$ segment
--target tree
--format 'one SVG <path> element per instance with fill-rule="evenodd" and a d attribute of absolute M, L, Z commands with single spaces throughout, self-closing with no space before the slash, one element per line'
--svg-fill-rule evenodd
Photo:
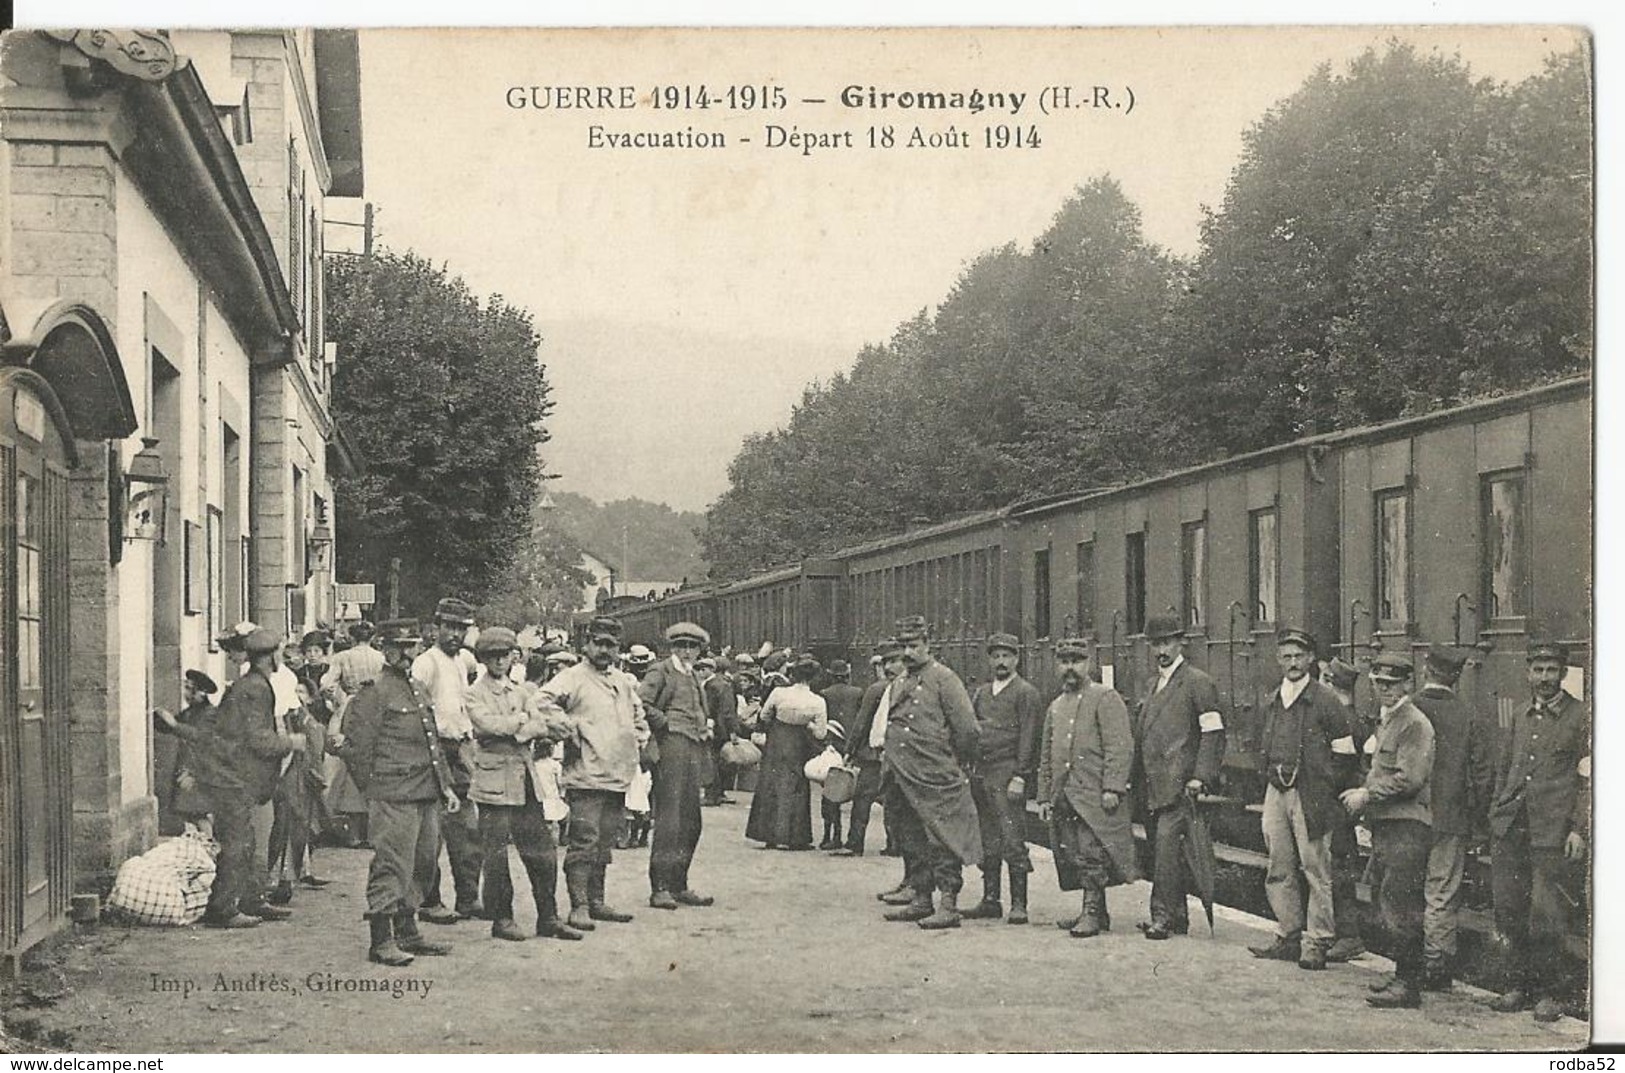
<path fill-rule="evenodd" d="M 551 408 L 545 370 L 538 360 L 539 339 L 529 314 L 494 295 L 482 307 L 462 281 L 414 253 L 385 252 L 369 257 L 331 259 L 327 265 L 328 331 L 341 350 L 333 386 L 333 412 L 367 463 L 366 474 L 338 482 L 338 557 L 351 577 L 386 585 L 392 559 L 399 558 L 402 613 L 427 614 L 440 596 L 455 595 L 480 605 L 504 581 L 530 533 L 530 508 L 542 477 L 537 448 L 548 439 L 544 422 Z"/>

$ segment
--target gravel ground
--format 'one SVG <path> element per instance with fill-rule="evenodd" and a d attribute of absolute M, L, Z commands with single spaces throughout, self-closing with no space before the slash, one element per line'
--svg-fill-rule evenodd
<path fill-rule="evenodd" d="M 56 1048 L 90 1052 L 803 1051 L 912 1052 L 926 1051 L 1573 1050 L 1586 1044 L 1586 1025 L 1566 1018 L 1552 1026 L 1489 1011 L 1474 994 L 1428 995 L 1421 1010 L 1375 1011 L 1365 1006 L 1366 986 L 1387 963 L 1372 958 L 1309 975 L 1290 963 L 1258 963 L 1245 949 L 1267 936 L 1269 922 L 1221 908 L 1216 934 L 1149 944 L 1133 928 L 1147 904 L 1146 884 L 1115 888 L 1109 897 L 1115 931 L 1094 941 L 1073 941 L 1052 925 L 1075 904 L 1056 889 L 1047 855 L 1038 850 L 1029 928 L 981 921 L 936 934 L 882 920 L 873 893 L 894 885 L 901 863 L 891 858 L 831 859 L 822 853 L 764 852 L 741 838 L 749 797 L 709 810 L 692 880 L 719 901 L 715 907 L 664 912 L 647 908 L 646 850 L 619 851 L 610 872 L 610 900 L 638 916 L 632 925 L 601 925 L 581 943 L 493 941 L 483 921 L 424 930 L 456 944 L 453 954 L 392 971 L 367 963 L 363 889 L 369 852 L 324 849 L 316 864 L 334 885 L 295 896 L 296 919 L 244 932 L 102 926 L 65 939 L 5 1017 L 11 1033 Z M 980 891 L 978 872 L 967 868 L 967 895 Z M 529 909 L 523 880 L 516 903 Z"/>

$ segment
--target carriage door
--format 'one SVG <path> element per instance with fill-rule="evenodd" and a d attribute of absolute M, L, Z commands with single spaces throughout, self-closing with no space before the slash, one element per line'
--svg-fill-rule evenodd
<path fill-rule="evenodd" d="M 67 902 L 67 845 L 70 810 L 65 701 L 67 624 L 67 448 L 41 397 L 50 389 L 13 376 L 0 381 L 0 598 L 0 649 L 10 656 L 0 661 L 0 849 L 10 881 L 0 881 L 0 950 L 39 931 L 62 913 Z"/>

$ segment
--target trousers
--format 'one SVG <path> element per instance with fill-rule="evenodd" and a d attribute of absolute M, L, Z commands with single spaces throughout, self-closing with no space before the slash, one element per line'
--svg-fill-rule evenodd
<path fill-rule="evenodd" d="M 204 793 L 213 817 L 213 834 L 220 847 L 215 878 L 206 909 L 209 919 L 224 920 L 236 916 L 242 904 L 255 905 L 263 898 L 256 858 L 256 839 L 252 819 L 252 806 L 244 791 L 206 787 Z"/>
<path fill-rule="evenodd" d="M 530 881 L 538 923 L 557 919 L 556 896 L 558 863 L 552 827 L 545 817 L 528 769 L 524 777 L 526 802 L 522 805 L 480 804 L 479 827 L 483 852 L 484 906 L 492 921 L 513 920 L 513 887 L 508 847 L 513 844 Z"/>
<path fill-rule="evenodd" d="M 1427 961 L 1449 963 L 1457 954 L 1457 936 L 1466 854 L 1465 839 L 1460 835 L 1435 834 L 1429 853 L 1426 870 L 1423 933 L 1424 955 Z"/>
<path fill-rule="evenodd" d="M 1076 811 L 1064 796 L 1055 806 L 1051 821 L 1055 844 L 1053 850 L 1057 860 L 1068 862 L 1081 878 L 1085 889 L 1102 891 L 1113 882 L 1110 856 L 1094 830 Z"/>
<path fill-rule="evenodd" d="M 660 759 L 654 771 L 651 804 L 655 820 L 649 867 L 651 891 L 668 891 L 674 893 L 689 889 L 689 871 L 702 831 L 701 790 L 702 762 L 709 745 L 669 732 L 659 743 Z"/>
<path fill-rule="evenodd" d="M 419 880 L 431 870 L 439 849 L 442 803 L 438 800 L 407 801 L 403 802 L 372 800 L 368 802 L 368 830 L 374 853 L 369 867 L 366 894 L 369 914 L 395 914 L 402 911 L 415 911 L 422 902 L 424 892 Z"/>
<path fill-rule="evenodd" d="M 1153 922 L 1183 926 L 1188 926 L 1186 868 L 1182 855 L 1182 847 L 1189 825 L 1183 806 L 1177 803 L 1151 814 L 1154 848 L 1153 878 L 1150 906 Z"/>
<path fill-rule="evenodd" d="M 1516 983 L 1538 993 L 1550 992 L 1560 986 L 1562 971 L 1562 941 L 1568 930 L 1568 900 L 1560 884 L 1569 867 L 1561 849 L 1530 847 L 1526 812 L 1520 812 L 1507 833 L 1492 843 L 1492 884 L 1496 929 L 1508 943 Z"/>
<path fill-rule="evenodd" d="M 1394 946 L 1391 953 L 1397 978 L 1415 984 L 1423 973 L 1423 923 L 1428 855 L 1432 841 L 1431 827 L 1419 820 L 1372 820 L 1371 825 L 1374 863 L 1381 875 L 1377 896 L 1378 905 Z"/>
<path fill-rule="evenodd" d="M 916 892 L 935 890 L 956 895 L 963 887 L 962 864 L 952 851 L 931 838 L 924 823 L 899 785 L 893 780 L 886 787 L 885 811 L 893 820 L 904 858 L 906 880 Z"/>
<path fill-rule="evenodd" d="M 1263 807 L 1262 827 L 1269 858 L 1265 881 L 1265 894 L 1277 921 L 1278 935 L 1289 936 L 1301 933 L 1306 942 L 1325 948 L 1335 937 L 1331 840 L 1330 830 L 1311 840 L 1300 794 L 1297 788 L 1282 790 L 1271 784 L 1267 789 Z M 1297 881 L 1300 871 L 1308 882 L 1307 917 Z"/>
<path fill-rule="evenodd" d="M 458 812 L 444 814 L 440 825 L 441 841 L 450 864 L 456 904 L 461 908 L 479 903 L 479 886 L 483 855 L 478 820 L 479 808 L 468 797 L 469 777 L 465 761 L 461 754 L 461 741 L 443 737 L 439 740 L 454 781 L 453 788 L 462 804 Z M 423 894 L 423 906 L 438 906 L 442 904 L 439 854 L 438 849 L 431 869 L 420 877 Z"/>
<path fill-rule="evenodd" d="M 881 791 L 881 762 L 877 759 L 859 761 L 857 778 L 849 816 L 849 826 L 845 844 L 848 849 L 861 853 L 865 850 L 866 835 L 873 806 L 879 800 Z"/>
<path fill-rule="evenodd" d="M 1353 819 L 1341 812 L 1333 823 L 1331 834 L 1332 872 L 1332 896 L 1335 934 L 1338 939 L 1360 939 L 1360 909 L 1357 893 L 1357 885 L 1364 871 L 1364 862 L 1360 854 Z"/>
<path fill-rule="evenodd" d="M 1032 867 L 1025 835 L 1025 813 L 1021 808 L 1012 804 L 1005 790 L 1014 774 L 1014 763 L 989 765 L 970 778 L 970 786 L 977 813 L 983 848 L 981 867 L 983 872 L 996 871 L 1002 862 L 1008 864 L 1011 872 L 1030 872 Z"/>
<path fill-rule="evenodd" d="M 613 844 L 622 822 L 625 794 L 617 791 L 590 789 L 566 789 L 566 796 L 570 809 L 564 867 L 566 873 L 606 866 L 611 862 Z"/>

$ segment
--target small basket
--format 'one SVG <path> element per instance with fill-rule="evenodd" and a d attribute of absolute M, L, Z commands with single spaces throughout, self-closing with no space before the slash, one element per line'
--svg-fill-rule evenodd
<path fill-rule="evenodd" d="M 858 777 L 858 770 L 846 766 L 838 765 L 829 769 L 824 782 L 823 791 L 824 800 L 838 805 L 850 802 L 854 798 Z"/>

